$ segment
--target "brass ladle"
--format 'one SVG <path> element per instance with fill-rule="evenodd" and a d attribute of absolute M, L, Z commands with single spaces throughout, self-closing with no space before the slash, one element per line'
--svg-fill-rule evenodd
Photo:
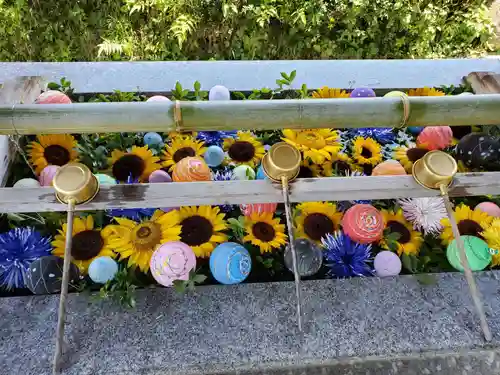
<path fill-rule="evenodd" d="M 486 341 L 492 341 L 492 335 L 487 322 L 479 292 L 467 258 L 463 241 L 460 234 L 448 193 L 448 189 L 457 171 L 457 164 L 454 158 L 442 151 L 429 151 L 423 158 L 415 162 L 412 169 L 412 174 L 417 183 L 426 188 L 431 189 L 439 189 L 443 198 L 446 209 L 450 222 L 453 234 L 459 251 L 461 263 L 464 269 L 464 272 L 475 307 L 480 319 L 480 324 Z"/>
<path fill-rule="evenodd" d="M 289 182 L 293 181 L 297 176 L 300 170 L 301 156 L 300 151 L 296 148 L 284 142 L 280 142 L 273 145 L 263 159 L 262 164 L 265 175 L 274 182 L 281 183 L 283 197 L 285 208 L 285 213 L 288 231 L 289 243 L 292 255 L 292 262 L 295 284 L 297 320 L 299 331 L 302 331 L 302 315 L 300 285 L 300 276 L 298 270 L 298 263 L 294 240 L 293 225 L 290 201 L 289 196 Z"/>
<path fill-rule="evenodd" d="M 85 165 L 78 163 L 70 163 L 60 168 L 54 177 L 53 182 L 57 200 L 62 203 L 67 205 L 67 226 L 62 279 L 56 336 L 56 346 L 53 361 L 53 375 L 59 372 L 59 364 L 62 352 L 64 337 L 64 330 L 66 310 L 66 301 L 68 293 L 69 283 L 69 271 L 71 263 L 71 255 L 74 209 L 76 205 L 88 202 L 94 198 L 99 190 L 99 184 L 97 179 Z"/>

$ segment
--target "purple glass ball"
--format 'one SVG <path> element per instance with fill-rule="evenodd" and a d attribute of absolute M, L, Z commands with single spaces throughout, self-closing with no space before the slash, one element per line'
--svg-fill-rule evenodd
<path fill-rule="evenodd" d="M 352 91 L 350 95 L 351 98 L 361 98 L 376 97 L 375 91 L 370 88 L 363 87 L 365 88 L 357 88 Z"/>
<path fill-rule="evenodd" d="M 402 267 L 402 263 L 398 255 L 390 251 L 382 251 L 375 256 L 374 263 L 375 274 L 380 277 L 394 276 L 398 275 L 401 271 Z"/>

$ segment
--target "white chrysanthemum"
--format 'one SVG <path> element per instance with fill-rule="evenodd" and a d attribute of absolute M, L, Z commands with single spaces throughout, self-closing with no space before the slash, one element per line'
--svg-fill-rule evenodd
<path fill-rule="evenodd" d="M 404 131 L 399 130 L 397 135 L 396 138 L 396 142 L 400 144 L 400 145 L 404 145 L 408 147 L 409 148 L 415 147 L 414 144 L 414 139 L 411 135 Z"/>
<path fill-rule="evenodd" d="M 447 216 L 446 209 L 442 198 L 422 198 L 402 199 L 396 200 L 403 210 L 404 215 L 407 220 L 413 224 L 414 229 L 424 232 L 424 234 L 438 235 L 442 230 L 441 220 Z"/>

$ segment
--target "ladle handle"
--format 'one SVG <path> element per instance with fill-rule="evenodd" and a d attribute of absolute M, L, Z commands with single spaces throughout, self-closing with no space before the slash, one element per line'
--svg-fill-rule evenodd
<path fill-rule="evenodd" d="M 67 225 L 64 258 L 61 290 L 58 314 L 58 321 L 56 333 L 56 344 L 53 362 L 53 374 L 59 373 L 59 366 L 64 340 L 64 330 L 66 310 L 66 301 L 68 293 L 69 283 L 69 273 L 71 262 L 71 255 L 72 239 L 74 215 L 75 201 L 74 199 L 69 199 L 67 207 Z"/>
<path fill-rule="evenodd" d="M 295 247 L 294 235 L 290 201 L 289 198 L 289 191 L 288 178 L 284 176 L 281 179 L 283 196 L 285 209 L 285 213 L 288 231 L 289 243 L 292 255 L 292 261 L 295 284 L 296 298 L 296 303 L 297 319 L 299 331 L 302 331 L 302 314 L 301 301 L 300 280 L 300 276 L 298 270 L 298 266 L 297 255 Z"/>
<path fill-rule="evenodd" d="M 480 324 L 486 341 L 492 341 L 492 335 L 487 322 L 480 296 L 474 277 L 467 258 L 464 244 L 460 234 L 458 226 L 454 216 L 452 205 L 449 199 L 447 186 L 443 185 L 440 185 L 440 190 L 450 222 L 453 234 L 459 251 L 461 263 L 464 270 L 464 274 L 469 287 L 473 302 L 480 319 Z"/>

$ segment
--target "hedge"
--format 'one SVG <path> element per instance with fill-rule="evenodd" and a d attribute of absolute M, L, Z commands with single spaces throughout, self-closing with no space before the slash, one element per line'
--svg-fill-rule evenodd
<path fill-rule="evenodd" d="M 479 0 L 246 0 L 69 0 L 55 2 L 39 0 L 0 0 L 0 61 L 13 61 L 136 60 L 243 59 L 411 58 L 455 57 L 481 53 L 488 49 L 495 28 L 488 16 L 488 6 L 491 1 Z"/>

